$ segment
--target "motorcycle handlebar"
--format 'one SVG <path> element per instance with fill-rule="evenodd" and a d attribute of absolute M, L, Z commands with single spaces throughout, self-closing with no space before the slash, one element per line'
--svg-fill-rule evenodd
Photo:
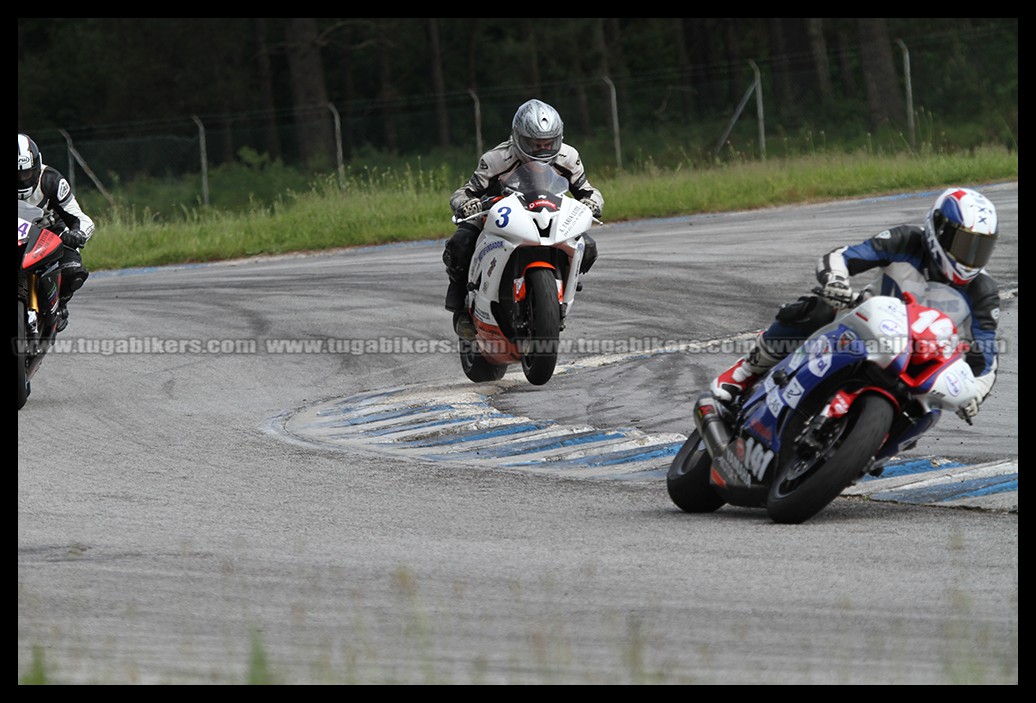
<path fill-rule="evenodd" d="M 467 217 L 460 218 L 455 214 L 451 216 L 451 221 L 454 225 L 472 221 L 484 216 L 489 205 L 496 201 L 501 199 L 506 196 L 491 196 L 482 198 L 483 207 L 483 211 Z M 592 222 L 603 226 L 603 221 L 591 215 Z M 814 293 L 820 294 L 821 289 L 815 287 Z"/>

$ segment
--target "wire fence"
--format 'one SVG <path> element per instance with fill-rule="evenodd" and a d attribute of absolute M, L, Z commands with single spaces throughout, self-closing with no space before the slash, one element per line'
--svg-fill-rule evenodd
<path fill-rule="evenodd" d="M 276 162 L 312 172 L 336 172 L 341 179 L 349 161 L 372 153 L 429 154 L 448 145 L 474 158 L 508 136 L 514 109 L 531 96 L 526 86 L 450 93 L 441 101 L 430 95 L 314 105 L 299 109 L 174 116 L 168 119 L 77 129 L 46 130 L 32 135 L 42 150 L 45 162 L 62 170 L 75 188 L 94 187 L 114 205 L 111 192 L 128 183 L 148 179 L 196 177 L 202 203 L 209 203 L 208 173 L 223 164 Z M 724 145 L 736 141 L 752 158 L 767 158 L 767 134 L 787 134 L 787 125 L 801 123 L 805 114 L 817 131 L 835 133 L 846 128 L 844 115 L 856 113 L 860 131 L 866 131 L 863 95 L 839 95 L 839 110 L 824 114 L 815 95 L 794 101 L 779 100 L 770 67 L 750 61 L 729 76 L 712 82 L 699 79 L 691 86 L 678 75 L 665 71 L 635 80 L 603 77 L 543 87 L 538 96 L 555 106 L 564 117 L 566 141 L 579 145 L 591 139 L 601 146 L 594 167 L 623 169 L 625 159 L 650 157 L 650 146 L 624 139 L 628 134 L 649 135 L 654 144 L 687 139 L 688 128 L 697 127 L 696 143 L 683 143 L 680 147 L 701 154 L 717 154 Z M 915 94 L 932 95 L 932 85 L 919 86 L 912 73 L 920 64 L 928 75 L 940 56 L 927 51 L 913 57 L 900 42 L 904 105 L 903 140 L 912 146 L 917 140 Z M 815 84 L 815 74 L 803 73 L 790 75 L 790 85 Z M 303 142 L 316 134 L 326 146 L 314 157 Z"/>
<path fill-rule="evenodd" d="M 206 189 L 206 173 L 221 164 L 245 161 L 279 160 L 288 165 L 313 171 L 335 171 L 341 178 L 348 160 L 382 149 L 394 153 L 423 153 L 442 145 L 435 132 L 442 115 L 449 129 L 447 141 L 476 158 L 509 135 L 514 108 L 529 97 L 526 92 L 480 94 L 471 92 L 447 97 L 444 114 L 425 100 L 400 101 L 396 104 L 316 105 L 289 112 L 259 112 L 213 115 L 196 115 L 155 123 L 129 123 L 96 129 L 78 136 L 65 130 L 32 134 L 44 155 L 45 162 L 62 170 L 75 188 L 90 184 L 103 194 L 133 180 L 197 175 L 200 189 Z M 547 98 L 564 116 L 567 142 L 578 144 L 595 136 L 606 145 L 605 159 L 618 170 L 623 167 L 623 132 L 648 129 L 658 135 L 672 129 L 674 136 L 691 120 L 672 99 L 676 87 L 660 92 L 626 87 L 624 97 L 611 79 L 606 77 L 589 86 L 584 83 L 579 91 L 560 89 L 558 98 Z M 761 87 L 755 78 L 745 81 L 749 91 L 740 105 L 730 104 L 724 109 L 710 109 L 713 121 L 731 119 L 725 132 L 711 135 L 696 147 L 703 150 L 726 140 L 738 119 L 751 120 L 750 131 L 760 136 L 759 156 L 765 157 L 765 129 Z M 303 157 L 299 135 L 315 132 L 330 134 L 329 148 L 317 159 Z M 643 106 L 649 101 L 655 106 L 645 117 L 621 106 L 620 99 Z M 745 114 L 741 108 L 753 96 L 759 109 Z"/>

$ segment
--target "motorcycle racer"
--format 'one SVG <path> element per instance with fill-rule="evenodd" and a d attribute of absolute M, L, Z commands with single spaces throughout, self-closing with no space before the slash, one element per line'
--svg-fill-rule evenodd
<path fill-rule="evenodd" d="M 947 284 L 962 294 L 970 309 L 970 330 L 959 330 L 961 338 L 971 342 L 965 359 L 975 375 L 978 395 L 957 413 L 970 423 L 995 383 L 998 359 L 996 339 L 1000 303 L 997 283 L 985 270 L 999 235 L 996 207 L 986 197 L 973 189 L 952 187 L 942 192 L 928 211 L 923 226 L 901 225 L 882 231 L 870 239 L 854 245 L 838 247 L 818 259 L 815 275 L 822 287 L 817 295 L 800 297 L 796 302 L 781 306 L 770 326 L 757 337 L 750 352 L 713 380 L 709 389 L 717 399 L 728 402 L 742 393 L 815 331 L 833 320 L 839 310 L 848 308 L 872 295 L 898 295 L 904 292 L 920 292 L 929 280 Z M 849 277 L 880 267 L 880 278 L 854 297 Z"/>
<path fill-rule="evenodd" d="M 36 144 L 27 134 L 18 133 L 18 199 L 43 209 L 44 218 L 40 225 L 57 231 L 65 229 L 61 236 L 65 248 L 60 262 L 61 284 L 59 295 L 59 319 L 57 331 L 63 331 L 68 323 L 67 303 L 90 275 L 82 263 L 80 250 L 92 236 L 95 226 L 93 220 L 84 213 L 64 176 L 54 168 L 43 163 L 41 154 Z"/>
<path fill-rule="evenodd" d="M 469 181 L 453 193 L 450 199 L 450 207 L 457 220 L 469 217 L 482 211 L 481 196 L 501 194 L 501 183 L 520 163 L 537 161 L 553 165 L 569 181 L 571 193 L 591 210 L 594 217 L 600 217 L 604 202 L 601 192 L 588 182 L 578 150 L 563 142 L 563 123 L 558 111 L 536 98 L 522 104 L 514 114 L 510 138 L 483 154 Z M 450 280 L 444 307 L 453 313 L 454 329 L 460 337 L 470 341 L 475 338 L 475 328 L 464 308 L 467 293 L 468 271 L 481 225 L 474 222 L 461 222 L 455 232 L 445 244 L 443 259 Z M 584 255 L 580 273 L 584 274 L 589 271 L 597 257 L 597 243 L 586 233 Z"/>

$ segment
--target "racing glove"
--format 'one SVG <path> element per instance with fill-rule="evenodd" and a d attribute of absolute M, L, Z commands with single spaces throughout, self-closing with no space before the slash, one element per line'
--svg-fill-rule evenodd
<path fill-rule="evenodd" d="M 977 398 L 972 398 L 967 405 L 964 406 L 957 411 L 957 415 L 962 419 L 966 421 L 969 425 L 972 424 L 972 419 L 976 416 L 979 411 L 980 403 Z"/>
<path fill-rule="evenodd" d="M 75 249 L 82 248 L 86 243 L 88 239 L 87 235 L 79 229 L 70 229 L 63 233 L 61 236 L 62 241 L 65 246 Z"/>
<path fill-rule="evenodd" d="M 472 198 L 459 207 L 456 213 L 457 219 L 464 219 L 473 216 L 482 212 L 482 208 L 481 201 L 476 198 Z"/>
<path fill-rule="evenodd" d="M 837 310 L 841 310 L 849 307 L 853 299 L 853 292 L 848 279 L 837 273 L 832 272 L 828 278 L 822 289 L 821 296 L 833 307 Z"/>
<path fill-rule="evenodd" d="M 593 217 L 598 218 L 601 216 L 601 208 L 591 197 L 581 198 L 580 202 L 591 210 Z"/>

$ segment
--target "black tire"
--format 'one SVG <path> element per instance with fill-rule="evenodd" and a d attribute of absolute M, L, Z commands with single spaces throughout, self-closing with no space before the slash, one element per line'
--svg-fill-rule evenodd
<path fill-rule="evenodd" d="M 815 452 L 800 454 L 791 448 L 770 488 L 766 507 L 770 518 L 775 522 L 785 524 L 799 524 L 814 516 L 841 494 L 843 490 L 859 477 L 867 464 L 884 442 L 894 418 L 894 408 L 886 398 L 875 394 L 867 394 L 858 398 L 847 413 L 828 435 L 825 445 Z"/>
<path fill-rule="evenodd" d="M 21 351 L 20 346 L 26 338 L 26 303 L 19 298 L 18 303 L 18 318 L 15 337 L 12 341 L 12 352 L 15 357 L 17 372 L 17 406 L 19 410 L 25 405 L 29 394 L 29 381 L 27 377 L 27 361 L 25 355 Z"/>
<path fill-rule="evenodd" d="M 672 461 L 667 476 L 667 489 L 672 502 L 687 513 L 707 513 L 715 511 L 727 503 L 715 490 L 709 480 L 712 464 L 712 460 L 697 430 L 693 430 Z"/>
<path fill-rule="evenodd" d="M 489 363 L 482 355 L 477 347 L 477 343 L 459 339 L 460 358 L 463 371 L 469 380 L 478 383 L 500 380 L 506 374 L 507 366 L 494 365 Z"/>
<path fill-rule="evenodd" d="M 556 367 L 561 319 L 557 285 L 553 270 L 548 268 L 532 268 L 525 274 L 525 282 L 527 290 L 528 322 L 528 340 L 529 348 L 522 356 L 522 367 L 527 380 L 534 385 L 543 385 L 549 381 Z"/>

